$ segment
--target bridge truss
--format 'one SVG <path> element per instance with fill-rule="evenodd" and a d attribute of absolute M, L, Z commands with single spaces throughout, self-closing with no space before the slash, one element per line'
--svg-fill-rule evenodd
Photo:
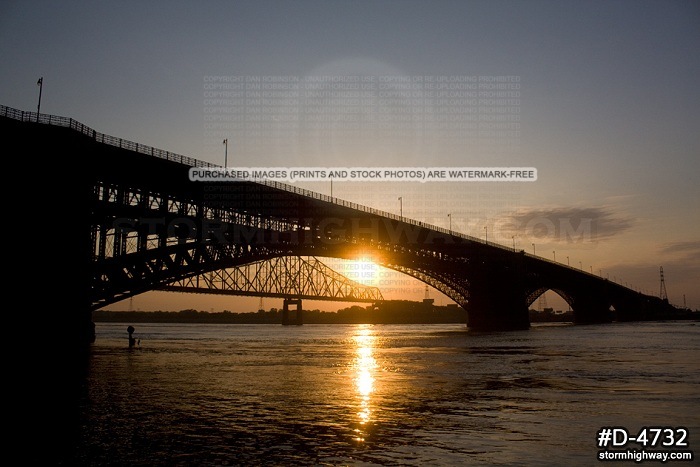
<path fill-rule="evenodd" d="M 383 297 L 379 289 L 353 281 L 330 268 L 315 257 L 284 256 L 213 271 L 180 279 L 161 287 L 160 290 L 180 292 L 270 297 L 336 301 L 361 302 L 372 303 L 382 301 Z"/>

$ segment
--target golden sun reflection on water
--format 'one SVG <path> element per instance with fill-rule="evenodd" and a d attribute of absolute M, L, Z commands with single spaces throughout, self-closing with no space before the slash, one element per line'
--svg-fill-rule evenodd
<path fill-rule="evenodd" d="M 360 426 L 364 426 L 372 420 L 372 413 L 371 396 L 375 389 L 375 381 L 374 374 L 378 365 L 373 355 L 375 339 L 376 338 L 371 327 L 365 325 L 358 328 L 357 332 L 353 337 L 353 342 L 355 346 L 355 358 L 353 363 L 355 387 L 359 401 L 359 410 L 357 414 L 359 419 Z M 354 431 L 358 434 L 356 441 L 363 442 L 366 431 L 359 428 Z"/>

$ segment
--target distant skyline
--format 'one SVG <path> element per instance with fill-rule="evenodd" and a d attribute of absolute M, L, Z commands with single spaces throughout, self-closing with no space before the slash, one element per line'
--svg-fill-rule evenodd
<path fill-rule="evenodd" d="M 101 132 L 222 165 L 226 138 L 229 166 L 354 166 L 537 167 L 537 182 L 333 183 L 334 196 L 409 217 L 493 241 L 601 275 L 655 295 L 659 293 L 659 267 L 663 265 L 670 302 L 700 309 L 700 87 L 700 4 L 696 1 L 352 1 L 56 2 L 51 1 L 4 1 L 0 8 L 0 104 L 36 112 L 39 78 L 43 78 L 41 112 L 73 118 Z M 258 299 L 151 292 L 133 298 L 134 310 L 257 310 Z M 441 95 L 429 82 L 445 84 L 480 78 L 514 77 L 508 103 L 466 94 Z M 366 78 L 395 77 L 416 84 L 407 95 L 401 81 L 378 83 L 356 103 L 346 89 L 308 84 L 323 76 Z M 375 270 L 375 282 L 384 279 L 389 298 L 423 299 L 424 287 L 395 273 Z M 208 89 L 205 84 L 235 78 L 302 83 L 255 96 L 250 88 Z M 301 183 L 303 187 L 330 195 L 329 182 Z M 490 130 L 467 117 L 502 117 Z M 305 303 L 304 308 L 334 310 L 348 304 Z M 129 309 L 128 300 L 108 309 Z M 265 299 L 265 308 L 280 307 L 271 299 Z"/>

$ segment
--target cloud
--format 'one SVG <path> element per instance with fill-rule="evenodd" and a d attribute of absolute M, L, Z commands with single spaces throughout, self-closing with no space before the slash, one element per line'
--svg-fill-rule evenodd
<path fill-rule="evenodd" d="M 695 253 L 696 254 L 700 252 L 700 241 L 686 241 L 682 242 L 674 242 L 665 244 L 662 248 L 661 252 L 666 254 L 691 252 L 691 254 Z"/>
<path fill-rule="evenodd" d="M 609 207 L 591 207 L 587 208 L 573 207 L 562 207 L 560 208 L 536 208 L 517 212 L 508 218 L 505 224 L 514 233 L 535 239 L 564 242 L 570 243 L 603 241 L 627 231 L 634 226 L 634 220 L 627 216 L 617 213 Z"/>

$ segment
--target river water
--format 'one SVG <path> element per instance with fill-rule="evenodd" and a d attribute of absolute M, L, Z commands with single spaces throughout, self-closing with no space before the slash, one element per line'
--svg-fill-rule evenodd
<path fill-rule="evenodd" d="M 643 426 L 684 426 L 690 430 L 689 448 L 697 454 L 700 443 L 700 322 L 659 322 L 579 326 L 567 325 L 538 325 L 525 332 L 468 333 L 463 325 L 260 325 L 134 324 L 141 345 L 129 350 L 126 328 L 129 323 L 99 323 L 83 394 L 73 465 L 597 465 L 596 433 L 601 426 L 622 426 L 635 433 Z"/>

